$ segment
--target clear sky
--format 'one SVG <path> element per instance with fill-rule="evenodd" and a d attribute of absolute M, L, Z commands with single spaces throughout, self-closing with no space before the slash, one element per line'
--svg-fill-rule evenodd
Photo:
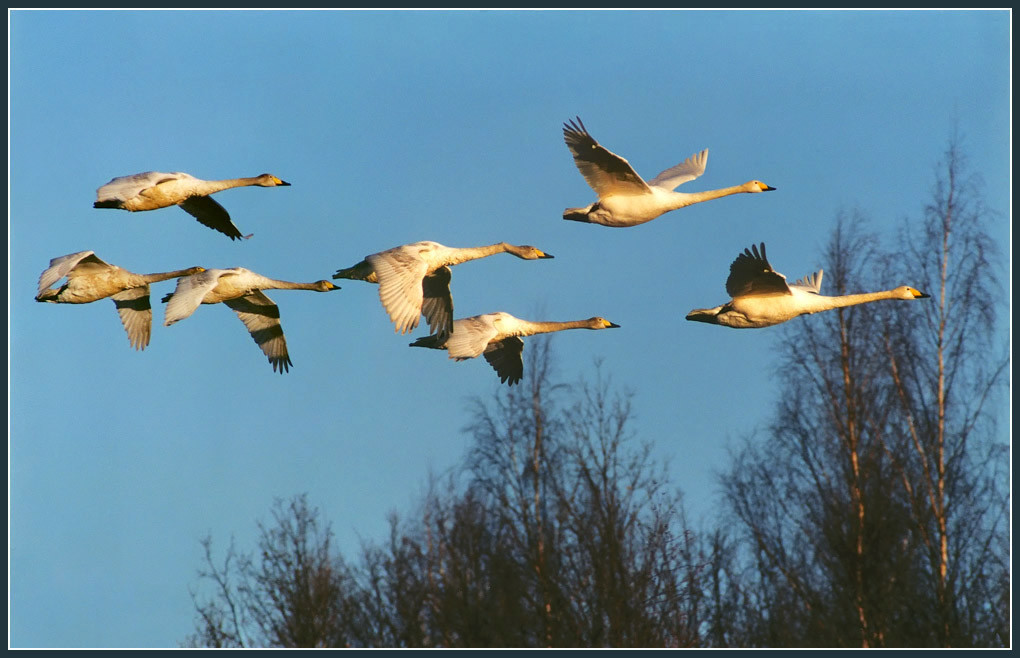
<path fill-rule="evenodd" d="M 37 279 L 51 258 L 85 249 L 135 272 L 242 266 L 274 278 L 314 282 L 387 247 L 423 240 L 470 247 L 502 241 L 539 246 L 556 259 L 530 262 L 503 255 L 457 266 L 453 276 L 455 318 L 502 310 L 526 319 L 565 320 L 601 315 L 623 326 L 608 332 L 567 332 L 552 338 L 561 376 L 569 381 L 590 373 L 597 358 L 618 388 L 634 390 L 635 430 L 666 460 L 695 520 L 716 512 L 716 473 L 727 465 L 727 444 L 766 425 L 778 395 L 772 369 L 783 328 L 742 331 L 683 321 L 687 311 L 723 303 L 729 264 L 744 247 L 764 240 L 773 266 L 793 279 L 828 265 L 820 259 L 838 211 L 859 209 L 883 235 L 922 210 L 955 123 L 996 218 L 991 232 L 1008 253 L 1010 197 L 1010 12 L 452 12 L 9 11 L 9 493 L 10 645 L 18 647 L 174 647 L 194 629 L 190 594 L 201 559 L 200 539 L 210 532 L 220 552 L 234 535 L 243 550 L 254 547 L 256 519 L 267 519 L 274 499 L 305 493 L 332 523 L 339 544 L 351 557 L 361 540 L 384 541 L 388 511 L 408 512 L 429 476 L 457 465 L 471 439 L 463 432 L 472 396 L 490 397 L 501 385 L 484 359 L 455 363 L 440 352 L 408 348 L 412 336 L 395 335 L 372 284 L 342 280 L 340 292 L 270 291 L 279 306 L 294 368 L 277 375 L 228 307 L 204 306 L 183 322 L 163 328 L 160 299 L 175 283 L 153 284 L 154 326 L 149 349 L 133 352 L 110 300 L 77 306 L 34 303 Z M 563 221 L 562 210 L 595 200 L 562 141 L 562 122 L 578 114 L 601 144 L 624 157 L 647 178 L 709 147 L 707 172 L 680 191 L 710 190 L 760 178 L 778 191 L 726 198 L 675 211 L 639 227 L 616 229 Z M 174 207 L 142 213 L 92 209 L 96 189 L 114 177 L 150 170 L 183 171 L 207 180 L 273 173 L 292 187 L 231 189 L 216 196 L 250 240 L 233 242 Z"/>

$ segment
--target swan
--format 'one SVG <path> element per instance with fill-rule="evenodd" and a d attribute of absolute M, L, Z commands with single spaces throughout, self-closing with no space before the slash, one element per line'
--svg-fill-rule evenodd
<path fill-rule="evenodd" d="M 93 302 L 108 297 L 112 298 L 132 346 L 137 350 L 144 350 L 150 341 L 152 312 L 149 297 L 149 284 L 169 279 L 202 272 L 204 268 L 196 267 L 168 272 L 148 274 L 137 274 L 107 263 L 95 255 L 93 251 L 83 251 L 51 259 L 49 268 L 41 274 L 35 299 L 39 302 L 80 304 Z M 68 281 L 59 288 L 49 288 L 52 284 L 65 277 Z"/>
<path fill-rule="evenodd" d="M 505 312 L 496 312 L 455 320 L 451 333 L 445 337 L 432 335 L 415 340 L 409 346 L 448 350 L 450 358 L 459 361 L 483 355 L 499 376 L 501 381 L 511 386 L 520 381 L 523 374 L 522 355 L 524 344 L 520 337 L 572 329 L 598 329 L 616 328 L 620 326 L 601 317 L 594 317 L 584 320 L 560 322 L 535 322 L 519 319 Z"/>
<path fill-rule="evenodd" d="M 753 246 L 738 255 L 731 265 L 725 288 L 732 298 L 730 302 L 711 309 L 694 309 L 686 315 L 687 320 L 738 328 L 760 328 L 780 324 L 800 315 L 887 299 L 911 300 L 931 297 L 910 286 L 902 286 L 886 291 L 830 297 L 819 294 L 823 273 L 823 269 L 788 286 L 785 276 L 775 271 L 766 259 L 765 246 L 762 242 L 760 248 Z"/>
<path fill-rule="evenodd" d="M 349 268 L 338 270 L 333 278 L 355 279 L 379 284 L 379 297 L 398 333 L 408 333 L 419 325 L 419 316 L 424 315 L 433 334 L 444 338 L 453 328 L 453 304 L 450 290 L 451 266 L 499 253 L 509 253 L 524 260 L 551 259 L 552 255 L 530 245 L 514 245 L 503 242 L 485 246 L 460 248 L 448 247 L 432 241 L 423 241 L 397 247 L 367 256 L 364 260 Z"/>
<path fill-rule="evenodd" d="M 201 223 L 229 236 L 232 240 L 251 237 L 251 235 L 243 236 L 233 223 L 227 211 L 209 195 L 226 189 L 247 186 L 289 186 L 290 184 L 268 173 L 259 176 L 219 180 L 202 180 L 182 172 L 163 173 L 151 171 L 132 175 L 115 178 L 98 189 L 94 208 L 117 208 L 132 211 L 145 211 L 178 205 Z"/>
<path fill-rule="evenodd" d="M 163 296 L 162 301 L 167 304 L 164 325 L 169 326 L 192 315 L 200 304 L 214 304 L 222 302 L 232 309 L 245 325 L 254 340 L 268 358 L 274 369 L 282 374 L 292 365 L 280 321 L 279 308 L 262 290 L 277 289 L 311 290 L 322 292 L 341 289 L 328 281 L 322 280 L 311 283 L 301 283 L 271 279 L 241 267 L 225 269 L 211 269 L 179 279 L 175 292 Z"/>
<path fill-rule="evenodd" d="M 606 149 L 590 136 L 579 117 L 563 125 L 564 139 L 574 158 L 576 165 L 587 182 L 598 195 L 599 200 L 583 208 L 566 208 L 563 219 L 598 224 L 611 227 L 626 227 L 645 223 L 667 212 L 697 203 L 740 193 L 756 193 L 776 190 L 760 181 L 753 180 L 738 186 L 693 193 L 682 193 L 673 191 L 677 186 L 697 178 L 703 174 L 707 165 L 708 149 L 693 155 L 681 163 L 662 172 L 647 183 L 636 173 L 627 160 Z"/>

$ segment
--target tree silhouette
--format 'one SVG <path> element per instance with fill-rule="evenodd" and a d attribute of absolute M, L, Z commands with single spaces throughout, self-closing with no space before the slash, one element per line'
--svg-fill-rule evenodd
<path fill-rule="evenodd" d="M 221 567 L 214 562 L 211 538 L 204 539 L 205 565 L 199 576 L 214 583 L 215 596 L 200 603 L 196 593 L 192 594 L 198 617 L 196 633 L 188 639 L 192 646 L 237 647 L 266 646 L 308 648 L 346 645 L 351 635 L 349 625 L 356 620 L 355 607 L 345 593 L 350 586 L 350 577 L 341 560 L 331 555 L 331 529 L 320 525 L 317 511 L 309 507 L 303 494 L 286 503 L 277 499 L 272 510 L 274 524 L 259 523 L 258 557 L 238 552 L 231 542 Z"/>
<path fill-rule="evenodd" d="M 552 358 L 546 338 L 529 342 L 526 380 L 519 387 L 501 387 L 493 401 L 476 401 L 469 431 L 475 441 L 461 469 L 433 481 L 417 509 L 402 520 L 393 515 L 388 543 L 364 546 L 356 565 L 331 554 L 331 533 L 302 497 L 274 506 L 274 525 L 260 525 L 258 559 L 230 547 L 221 566 L 214 563 L 209 539 L 200 580 L 213 586 L 212 598 L 194 597 L 198 623 L 189 644 L 212 646 L 532 647 L 549 646 L 688 646 L 698 642 L 691 604 L 699 568 L 678 493 L 667 488 L 664 466 L 652 463 L 649 445 L 631 436 L 631 396 L 615 393 L 598 370 L 592 383 L 570 386 L 552 382 Z"/>

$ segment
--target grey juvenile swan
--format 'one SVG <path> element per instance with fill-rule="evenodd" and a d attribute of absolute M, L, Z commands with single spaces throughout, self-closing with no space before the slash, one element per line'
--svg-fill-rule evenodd
<path fill-rule="evenodd" d="M 271 289 L 289 289 L 318 291 L 322 292 L 340 289 L 336 285 L 324 280 L 308 283 L 299 283 L 268 278 L 239 267 L 227 269 L 212 269 L 179 279 L 176 291 L 165 296 L 162 301 L 167 303 L 164 326 L 168 326 L 189 316 L 202 304 L 224 303 L 233 310 L 245 325 L 253 339 L 268 358 L 274 370 L 282 373 L 287 372 L 292 364 L 280 321 L 279 309 L 273 301 L 261 291 Z"/>
<path fill-rule="evenodd" d="M 587 329 L 596 330 L 620 327 L 601 317 L 594 317 L 584 320 L 560 322 L 535 322 L 519 319 L 505 312 L 496 312 L 455 320 L 452 332 L 445 339 L 434 335 L 417 339 L 409 346 L 448 350 L 449 358 L 459 361 L 483 355 L 499 376 L 501 381 L 511 386 L 520 381 L 523 374 L 523 364 L 522 355 L 524 344 L 520 337 L 572 329 Z"/>
<path fill-rule="evenodd" d="M 200 266 L 168 272 L 148 274 L 137 274 L 107 263 L 96 256 L 93 251 L 82 251 L 52 259 L 49 268 L 41 274 L 35 299 L 40 302 L 80 304 L 88 303 L 108 297 L 112 298 L 132 346 L 137 350 L 143 350 L 150 342 L 152 313 L 149 297 L 149 284 L 205 271 Z M 64 285 L 56 289 L 48 287 L 64 277 L 68 278 Z"/>
<path fill-rule="evenodd" d="M 252 236 L 243 236 L 233 223 L 227 211 L 209 195 L 226 189 L 247 186 L 289 186 L 290 184 L 269 173 L 258 176 L 220 180 L 202 180 L 182 172 L 150 172 L 115 178 L 98 189 L 94 208 L 115 208 L 133 211 L 146 211 L 177 205 L 196 218 L 199 222 L 228 236 L 233 240 Z"/>

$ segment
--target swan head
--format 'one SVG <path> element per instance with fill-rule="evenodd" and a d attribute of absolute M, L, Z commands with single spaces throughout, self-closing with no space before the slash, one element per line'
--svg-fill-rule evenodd
<path fill-rule="evenodd" d="M 324 280 L 319 280 L 314 283 L 315 290 L 324 292 L 334 290 L 339 290 L 340 286 L 335 285 L 328 281 Z"/>
<path fill-rule="evenodd" d="M 601 317 L 598 316 L 588 319 L 592 329 L 596 329 L 619 328 L 620 325 L 611 322 Z"/>
<path fill-rule="evenodd" d="M 754 193 L 772 191 L 776 190 L 776 188 L 770 186 L 758 180 L 752 180 L 742 186 L 750 193 Z"/>
<path fill-rule="evenodd" d="M 531 245 L 522 245 L 515 247 L 514 255 L 526 260 L 543 259 L 550 259 L 555 257 Z"/>
<path fill-rule="evenodd" d="M 276 186 L 290 186 L 290 184 L 271 174 L 266 173 L 258 176 L 258 185 L 267 187 Z"/>
<path fill-rule="evenodd" d="M 893 290 L 893 291 L 898 299 L 903 299 L 907 300 L 914 299 L 930 298 L 930 295 L 922 292 L 909 286 L 901 286 Z"/>

